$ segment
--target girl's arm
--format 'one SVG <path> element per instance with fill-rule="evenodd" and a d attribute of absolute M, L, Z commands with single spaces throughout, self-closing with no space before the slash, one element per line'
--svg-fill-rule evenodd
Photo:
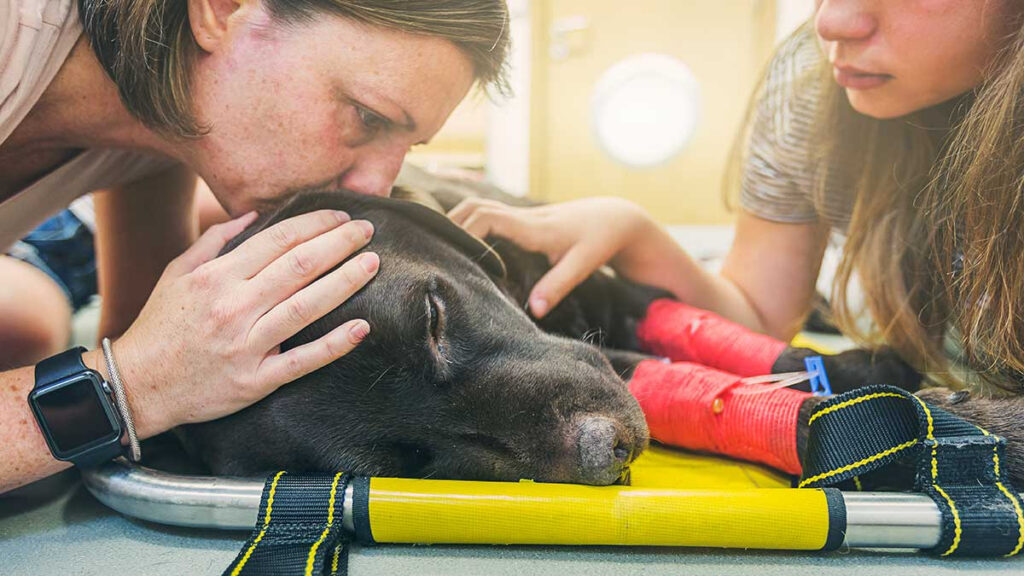
<path fill-rule="evenodd" d="M 795 224 L 773 222 L 742 212 L 737 222 L 735 238 L 720 275 L 725 290 L 734 289 L 736 294 L 737 311 L 731 311 L 726 303 L 720 304 L 726 318 L 733 313 L 733 318 L 759 331 L 788 342 L 799 332 L 809 312 L 823 256 L 828 243 L 829 225 L 816 222 Z M 744 320 L 741 315 L 744 308 L 757 316 Z M 744 305 L 738 304 L 741 298 Z"/>
<path fill-rule="evenodd" d="M 99 334 L 113 338 L 122 334 L 138 315 L 168 263 L 187 249 L 197 239 L 198 231 L 193 205 L 196 176 L 184 166 L 176 166 L 129 184 L 94 194 L 94 202 L 97 222 L 96 243 L 99 291 L 103 298 Z"/>
<path fill-rule="evenodd" d="M 530 304 L 534 316 L 542 317 L 584 279 L 604 264 L 610 264 L 617 272 L 634 281 L 665 289 L 684 302 L 713 312 L 758 331 L 786 340 L 795 335 L 808 311 L 828 235 L 828 227 L 820 224 L 780 224 L 743 213 L 737 223 L 736 238 L 720 275 L 704 271 L 651 216 L 631 202 L 614 198 L 595 198 L 533 208 L 510 207 L 490 200 L 469 199 L 449 212 L 454 221 L 481 238 L 491 235 L 507 238 L 529 250 L 545 253 L 554 266 L 531 291 Z"/>

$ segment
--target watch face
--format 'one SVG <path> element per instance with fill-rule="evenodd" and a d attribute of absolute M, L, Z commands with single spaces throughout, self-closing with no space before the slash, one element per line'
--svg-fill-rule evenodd
<path fill-rule="evenodd" d="M 33 395 L 34 407 L 45 423 L 51 443 L 57 452 L 68 455 L 98 441 L 108 439 L 119 432 L 100 399 L 102 392 L 96 379 L 89 374 L 80 374 L 39 391 Z"/>

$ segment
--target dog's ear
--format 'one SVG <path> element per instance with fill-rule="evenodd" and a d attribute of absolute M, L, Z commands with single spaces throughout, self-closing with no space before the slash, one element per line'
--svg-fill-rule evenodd
<path fill-rule="evenodd" d="M 497 279 L 504 279 L 507 271 L 503 260 L 489 245 L 466 232 L 443 214 L 418 203 L 399 199 L 386 199 L 364 196 L 344 190 L 304 193 L 291 197 L 276 209 L 262 216 L 253 224 L 229 242 L 221 254 L 229 252 L 249 238 L 270 226 L 288 218 L 319 209 L 345 209 L 356 215 L 360 210 L 373 206 L 379 206 L 404 216 L 413 222 L 447 241 L 472 259 L 488 274 Z"/>
<path fill-rule="evenodd" d="M 443 205 L 431 194 L 414 189 L 402 187 L 397 185 L 392 188 L 392 192 L 390 197 L 394 199 L 403 200 L 420 204 L 434 211 L 442 214 L 446 212 Z"/>
<path fill-rule="evenodd" d="M 362 209 L 382 200 L 341 189 L 337 190 L 300 192 L 285 199 L 278 204 L 269 206 L 266 210 L 261 212 L 256 221 L 229 242 L 221 252 L 221 256 L 231 251 L 251 237 L 279 222 L 303 214 L 323 209 L 347 211 L 355 217 Z"/>
<path fill-rule="evenodd" d="M 457 225 L 444 215 L 418 203 L 395 199 L 388 205 L 393 211 L 402 214 L 426 229 L 434 233 L 454 246 L 473 260 L 489 275 L 497 279 L 504 279 L 507 274 L 506 266 L 500 255 L 488 244 L 473 236 Z"/>
<path fill-rule="evenodd" d="M 226 244 L 219 255 L 225 254 L 232 251 L 248 239 L 272 225 L 285 219 L 322 208 L 337 208 L 330 205 L 330 197 L 319 194 L 298 194 L 289 198 L 279 205 L 261 213 L 256 221 Z"/>

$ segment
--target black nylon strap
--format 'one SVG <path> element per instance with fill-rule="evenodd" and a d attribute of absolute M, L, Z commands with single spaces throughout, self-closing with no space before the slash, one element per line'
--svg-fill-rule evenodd
<path fill-rule="evenodd" d="M 375 544 L 372 533 L 372 528 L 370 523 L 369 508 L 370 478 L 366 477 L 358 477 L 353 480 L 353 521 L 355 532 L 355 538 L 358 543 L 365 546 Z"/>
<path fill-rule="evenodd" d="M 1017 491 L 1001 474 L 999 463 L 1003 456 L 1005 440 L 938 408 L 928 405 L 915 396 L 899 388 L 884 386 L 870 386 L 837 396 L 819 405 L 811 417 L 806 459 L 800 487 L 833 486 L 854 489 L 911 489 L 928 494 L 938 504 L 943 520 L 941 541 L 930 552 L 938 555 L 989 556 L 1018 554 L 1024 546 L 1024 517 Z"/>
<path fill-rule="evenodd" d="M 346 543 L 343 538 L 342 523 L 345 489 L 351 477 L 343 473 L 332 475 L 291 475 L 280 471 L 266 481 L 256 526 L 251 536 L 232 563 L 224 572 L 224 576 L 272 576 L 347 574 Z"/>
<path fill-rule="evenodd" d="M 829 523 L 826 541 L 821 550 L 826 551 L 833 551 L 839 549 L 844 542 L 847 524 L 846 509 L 845 502 L 841 491 L 834 488 L 824 488 L 828 510 Z"/>

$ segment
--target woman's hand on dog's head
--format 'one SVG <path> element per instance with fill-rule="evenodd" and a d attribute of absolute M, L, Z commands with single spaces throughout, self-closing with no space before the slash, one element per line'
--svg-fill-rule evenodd
<path fill-rule="evenodd" d="M 114 347 L 140 437 L 149 437 L 181 424 L 212 420 L 245 408 L 283 385 L 324 366 L 351 351 L 371 330 L 366 320 L 352 320 L 310 343 L 280 353 L 280 344 L 352 296 L 375 275 L 379 266 L 378 255 L 368 252 L 349 258 L 369 242 L 374 230 L 368 221 L 352 221 L 345 212 L 320 210 L 281 221 L 252 236 L 233 251 L 217 257 L 226 244 L 256 220 L 254 212 L 210 229 L 188 250 L 169 264 L 138 318 Z"/>

